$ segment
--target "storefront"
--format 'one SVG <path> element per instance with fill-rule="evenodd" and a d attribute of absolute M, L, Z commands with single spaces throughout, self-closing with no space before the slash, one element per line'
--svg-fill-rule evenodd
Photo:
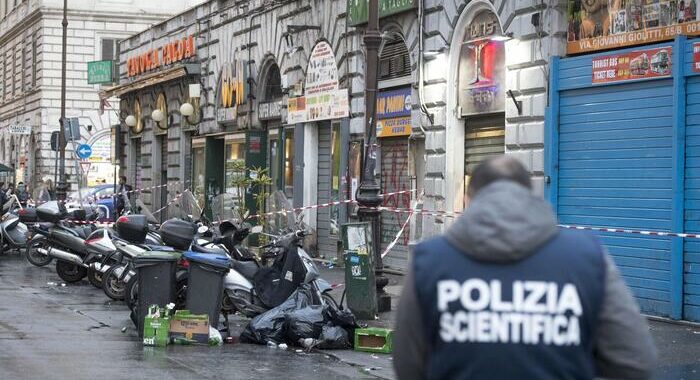
<path fill-rule="evenodd" d="M 546 193 L 558 214 L 561 223 L 641 231 L 668 231 L 678 233 L 700 233 L 697 200 L 700 189 L 695 167 L 700 166 L 697 152 L 696 111 L 700 89 L 700 54 L 700 44 L 682 38 L 653 45 L 563 59 L 554 62 L 551 79 L 551 106 L 547 128 L 547 174 L 551 180 Z M 695 239 L 615 233 L 600 233 L 601 239 L 611 253 L 645 313 L 700 322 L 700 246 Z"/>
<path fill-rule="evenodd" d="M 186 163 L 193 161 L 190 148 L 192 131 L 199 118 L 200 74 L 201 68 L 198 57 L 197 40 L 193 26 L 179 30 L 179 37 L 164 36 L 152 42 L 137 44 L 129 40 L 122 43 L 123 65 L 120 71 L 120 84 L 105 91 L 103 98 L 120 97 L 120 113 L 124 116 L 125 126 L 122 130 L 122 140 L 126 142 L 120 158 L 120 175 L 127 176 L 127 183 L 136 189 L 144 189 L 139 195 L 144 203 L 154 210 L 165 208 L 178 192 L 196 186 L 196 182 L 190 185 L 189 173 L 185 172 Z M 168 210 L 164 209 L 155 216 L 162 221 L 168 219 Z M 184 116 L 181 110 L 188 108 L 193 111 Z"/>
<path fill-rule="evenodd" d="M 347 118 L 349 114 L 348 91 L 339 87 L 337 63 L 331 46 L 328 42 L 322 41 L 315 45 L 310 56 L 305 79 L 303 96 L 288 98 L 288 123 L 304 123 L 304 204 L 312 205 L 329 203 L 347 199 L 347 185 L 341 179 L 345 171 L 340 169 L 347 167 L 349 132 Z M 315 215 L 310 215 L 311 224 L 317 230 L 317 249 L 319 254 L 334 257 L 338 256 L 339 232 L 340 225 L 346 217 L 346 207 L 339 205 L 332 205 L 328 207 L 321 207 L 316 209 Z"/>
<path fill-rule="evenodd" d="M 503 34 L 496 14 L 489 10 L 477 11 L 463 34 L 462 43 L 460 48 L 458 93 L 459 107 L 459 114 L 464 123 L 464 189 L 465 193 L 474 168 L 488 157 L 503 154 L 505 150 L 505 103 L 507 94 L 505 88 L 505 51 Z"/>
<path fill-rule="evenodd" d="M 602 7 L 593 12 L 585 2 L 573 2 L 570 8 L 568 54 L 578 56 L 554 60 L 551 67 L 549 109 L 545 133 L 546 197 L 552 204 L 562 224 L 636 230 L 636 234 L 617 232 L 598 233 L 645 313 L 700 322 L 700 245 L 696 239 L 649 234 L 644 231 L 683 233 L 700 233 L 700 184 L 696 171 L 700 166 L 698 109 L 700 88 L 700 43 L 682 36 L 672 40 L 677 34 L 698 35 L 700 28 L 696 11 L 684 2 L 668 2 L 643 18 L 639 17 L 641 6 L 629 1 L 625 10 Z M 601 53 L 600 50 L 647 44 Z M 612 24 L 594 22 L 601 15 Z"/>

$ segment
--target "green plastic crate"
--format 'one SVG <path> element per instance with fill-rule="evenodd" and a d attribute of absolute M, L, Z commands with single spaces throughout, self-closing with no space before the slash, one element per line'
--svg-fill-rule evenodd
<path fill-rule="evenodd" d="M 355 330 L 354 341 L 354 350 L 359 351 L 378 353 L 383 353 L 387 354 L 392 352 L 393 330 L 382 328 L 368 327 L 370 328 L 359 328 Z"/>

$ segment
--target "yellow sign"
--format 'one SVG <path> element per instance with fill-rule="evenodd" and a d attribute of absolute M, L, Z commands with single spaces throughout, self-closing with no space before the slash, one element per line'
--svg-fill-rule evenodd
<path fill-rule="evenodd" d="M 386 137 L 407 136 L 411 134 L 411 117 L 398 117 L 387 119 L 377 120 L 377 137 Z"/>
<path fill-rule="evenodd" d="M 247 85 L 247 76 L 245 70 L 243 61 L 237 59 L 234 63 L 226 63 L 222 69 L 219 80 L 218 97 L 218 102 L 219 106 L 217 112 L 217 120 L 220 122 L 230 122 L 236 120 L 239 106 L 245 103 L 248 90 Z"/>

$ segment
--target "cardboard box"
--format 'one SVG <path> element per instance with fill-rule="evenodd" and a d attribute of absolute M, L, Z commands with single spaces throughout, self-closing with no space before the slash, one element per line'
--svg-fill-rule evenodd
<path fill-rule="evenodd" d="M 169 335 L 170 319 L 165 309 L 161 308 L 157 305 L 152 305 L 149 309 L 148 313 L 144 319 L 144 323 L 143 344 L 147 346 L 152 346 L 165 347 L 169 342 Z"/>
<path fill-rule="evenodd" d="M 170 319 L 170 338 L 175 342 L 183 344 L 208 344 L 209 340 L 209 320 L 208 315 L 195 315 L 191 314 L 186 310 L 178 310 Z"/>

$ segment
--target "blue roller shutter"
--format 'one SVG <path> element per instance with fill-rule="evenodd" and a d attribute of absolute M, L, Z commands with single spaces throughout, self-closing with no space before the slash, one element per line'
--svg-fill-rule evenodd
<path fill-rule="evenodd" d="M 558 186 L 557 211 L 560 222 L 564 224 L 647 230 L 671 231 L 672 198 L 672 79 L 593 87 L 561 91 L 559 101 Z M 618 265 L 625 280 L 631 288 L 644 312 L 664 316 L 670 315 L 670 255 L 671 243 L 669 238 L 627 234 L 615 234 L 601 233 L 600 237 Z"/>
<path fill-rule="evenodd" d="M 695 76 L 688 79 L 687 83 L 686 108 L 686 120 L 685 203 L 685 211 L 684 220 L 686 232 L 700 234 L 700 77 Z M 684 261 L 684 296 L 683 315 L 684 319 L 695 321 L 700 321 L 700 239 L 686 239 Z"/>

